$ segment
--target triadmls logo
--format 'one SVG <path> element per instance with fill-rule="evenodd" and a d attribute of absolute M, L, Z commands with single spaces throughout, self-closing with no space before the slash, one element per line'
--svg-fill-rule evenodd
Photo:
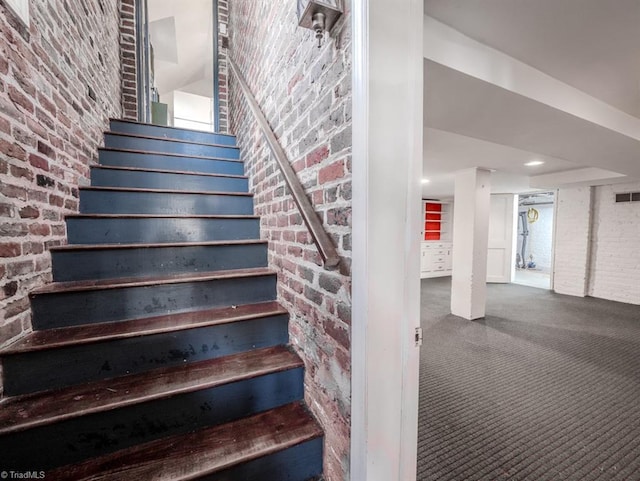
<path fill-rule="evenodd" d="M 46 473 L 43 471 L 2 471 L 0 474 L 0 478 L 4 480 L 5 479 L 46 479 Z"/>

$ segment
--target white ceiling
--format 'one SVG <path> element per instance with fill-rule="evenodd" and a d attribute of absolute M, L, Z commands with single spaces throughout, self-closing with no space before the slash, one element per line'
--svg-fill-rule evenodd
<path fill-rule="evenodd" d="M 567 113 L 453 69 L 425 59 L 425 175 L 432 181 L 423 188 L 424 197 L 443 197 L 453 194 L 453 173 L 457 170 L 477 166 L 495 170 L 491 177 L 494 192 L 531 192 L 528 176 L 561 172 L 592 166 L 614 171 L 640 179 L 640 143 L 634 139 Z M 637 116 L 640 112 L 640 0 L 425 0 L 425 13 L 471 38 L 481 42 L 615 107 Z M 546 161 L 544 165 L 533 168 L 522 165 L 533 158 Z"/>
<path fill-rule="evenodd" d="M 574 163 L 549 156 L 537 154 L 496 143 L 432 128 L 426 128 L 424 132 L 424 151 L 427 164 L 429 184 L 424 186 L 424 190 L 431 197 L 436 198 L 451 197 L 454 189 L 455 172 L 452 168 L 452 163 L 457 170 L 479 167 L 493 170 L 491 182 L 493 193 L 520 193 L 532 191 L 529 181 L 529 175 L 537 175 L 550 173 L 577 168 Z M 541 159 L 545 164 L 534 166 L 525 166 L 524 163 Z"/>
<path fill-rule="evenodd" d="M 510 91 L 472 77 L 450 68 L 425 60 L 425 85 L 430 86 L 425 91 L 425 126 L 431 127 L 524 150 L 538 155 L 564 159 L 565 162 L 551 161 L 545 173 L 571 169 L 571 164 L 565 161 L 574 162 L 574 169 L 585 165 L 599 167 L 605 158 L 611 170 L 640 177 L 640 143 L 636 140 Z M 487 156 L 476 160 L 488 162 L 490 167 L 503 169 L 503 165 L 496 164 L 494 159 Z"/>
<path fill-rule="evenodd" d="M 155 83 L 161 97 L 170 92 L 177 90 L 212 98 L 213 90 L 213 23 L 212 0 L 148 0 L 149 27 L 151 40 L 154 48 L 155 66 Z"/>
<path fill-rule="evenodd" d="M 425 13 L 472 38 L 509 55 L 558 79 L 635 116 L 640 116 L 640 0 L 424 0 Z"/>

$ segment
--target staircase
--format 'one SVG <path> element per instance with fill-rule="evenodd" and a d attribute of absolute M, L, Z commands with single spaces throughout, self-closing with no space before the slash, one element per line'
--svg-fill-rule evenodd
<path fill-rule="evenodd" d="M 31 294 L 34 332 L 1 352 L 5 397 L 0 403 L 0 471 L 45 471 L 49 480 L 181 480 L 304 481 L 318 478 L 322 471 L 322 431 L 303 404 L 303 362 L 288 346 L 288 314 L 276 301 L 276 274 L 267 267 L 267 243 L 259 239 L 259 218 L 253 215 L 253 201 L 234 137 L 114 120 L 99 153 L 99 165 L 91 168 L 91 187 L 80 188 L 80 214 L 67 217 L 68 245 L 51 249 L 54 282 Z"/>

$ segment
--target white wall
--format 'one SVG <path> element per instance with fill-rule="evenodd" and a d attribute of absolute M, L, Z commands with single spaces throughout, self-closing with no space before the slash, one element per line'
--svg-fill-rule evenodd
<path fill-rule="evenodd" d="M 554 288 L 557 293 L 580 296 L 590 295 L 594 297 L 640 305 L 640 202 L 626 203 L 615 203 L 615 193 L 640 191 L 640 182 L 592 187 L 582 187 L 559 189 L 557 199 L 558 203 L 555 248 L 555 271 Z"/>
<path fill-rule="evenodd" d="M 529 231 L 525 256 L 525 262 L 529 262 L 529 255 L 533 253 L 533 260 L 536 264 L 536 269 L 549 273 L 551 269 L 552 261 L 552 253 L 553 241 L 552 237 L 553 231 L 553 221 L 554 209 L 553 205 L 540 205 L 536 206 L 519 206 L 519 212 L 525 212 L 531 207 L 535 208 L 539 214 L 537 222 L 527 224 Z M 518 230 L 518 243 L 516 252 L 521 253 L 522 244 L 521 227 Z"/>
<path fill-rule="evenodd" d="M 213 115 L 212 108 L 213 106 L 211 98 L 180 91 L 173 91 L 173 126 L 198 130 L 213 131 Z"/>
<path fill-rule="evenodd" d="M 554 289 L 557 293 L 584 297 L 587 293 L 587 288 L 589 277 L 588 269 L 589 265 L 590 247 L 591 203 L 592 191 L 591 187 L 560 188 L 556 197 L 557 207 L 557 216 L 555 246 Z"/>
<path fill-rule="evenodd" d="M 640 304 L 640 202 L 624 203 L 615 203 L 615 194 L 629 191 L 640 192 L 640 182 L 596 187 L 593 204 L 594 212 L 591 245 L 592 255 L 591 259 L 588 295 L 595 297 L 635 304 Z"/>

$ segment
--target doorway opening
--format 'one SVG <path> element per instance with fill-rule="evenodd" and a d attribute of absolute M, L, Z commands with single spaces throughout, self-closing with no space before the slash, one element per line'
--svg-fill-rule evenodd
<path fill-rule="evenodd" d="M 552 289 L 553 242 L 555 199 L 555 192 L 543 192 L 541 193 L 523 194 L 518 196 L 517 239 L 517 244 L 515 260 L 516 266 L 513 282 L 519 284 L 545 289 Z"/>
<path fill-rule="evenodd" d="M 143 80 L 139 82 L 141 91 L 139 101 L 145 105 L 140 120 L 154 124 L 186 128 L 205 131 L 217 131 L 219 119 L 217 112 L 218 71 L 216 51 L 217 47 L 217 0 L 185 0 L 178 2 L 171 0 L 139 0 L 144 6 L 145 17 L 137 19 L 144 25 L 138 30 L 146 34 L 140 45 L 138 55 L 145 61 L 139 67 L 144 71 L 140 73 Z"/>

